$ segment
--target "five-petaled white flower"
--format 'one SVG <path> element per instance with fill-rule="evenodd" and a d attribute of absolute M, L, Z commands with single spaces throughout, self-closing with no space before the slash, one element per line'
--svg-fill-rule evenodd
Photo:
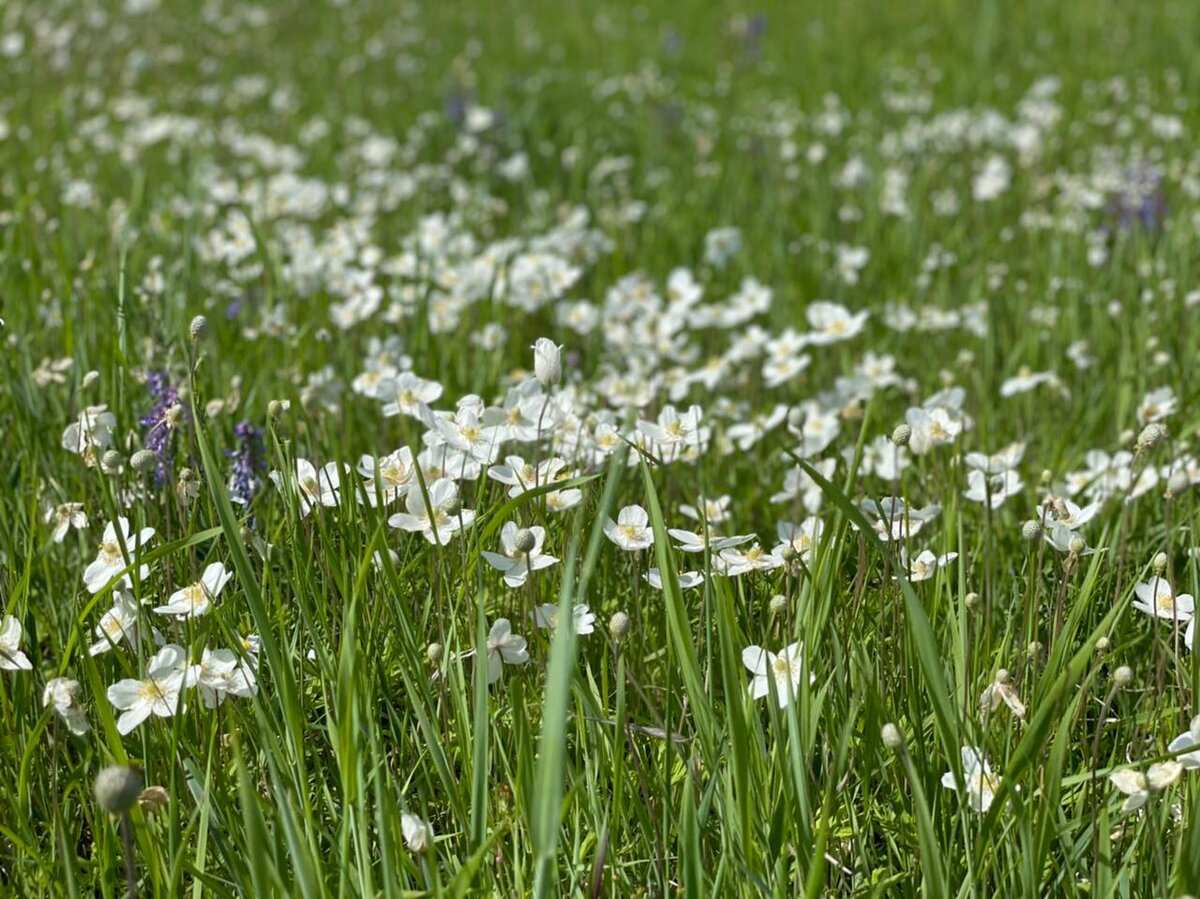
<path fill-rule="evenodd" d="M 1184 769 L 1184 765 L 1176 759 L 1150 765 L 1145 773 L 1130 768 L 1112 772 L 1109 777 L 1110 781 L 1118 791 L 1126 796 L 1120 812 L 1125 813 L 1137 810 L 1146 804 L 1152 792 L 1163 790 L 1179 778 Z"/>
<path fill-rule="evenodd" d="M 475 516 L 475 511 L 461 508 L 457 483 L 447 478 L 439 478 L 428 486 L 428 503 L 423 491 L 417 487 L 409 491 L 406 497 L 406 512 L 394 514 L 388 518 L 388 524 L 392 527 L 410 532 L 420 532 L 429 543 L 445 544 L 461 529 L 471 524 Z"/>
<path fill-rule="evenodd" d="M 185 688 L 191 685 L 194 679 L 194 671 L 187 663 L 187 653 L 180 645 L 168 644 L 148 661 L 145 680 L 124 679 L 108 687 L 107 694 L 110 703 L 122 713 L 117 722 L 117 729 L 122 736 L 130 732 L 152 714 L 159 717 L 172 717 L 181 706 L 181 696 Z"/>
<path fill-rule="evenodd" d="M 537 525 L 526 529 L 518 528 L 517 523 L 509 521 L 501 529 L 502 554 L 483 550 L 482 555 L 489 565 L 503 573 L 505 585 L 514 588 L 522 586 L 531 572 L 543 569 L 557 563 L 557 558 L 542 553 L 545 536 L 545 529 Z"/>
<path fill-rule="evenodd" d="M 648 513 L 639 505 L 630 505 L 621 509 L 615 522 L 611 519 L 605 519 L 604 534 L 620 548 L 627 551 L 638 551 L 650 547 L 654 542 L 654 532 L 649 526 Z"/>
<path fill-rule="evenodd" d="M 1137 598 L 1132 605 L 1138 610 L 1157 618 L 1185 622 L 1190 621 L 1194 613 L 1194 598 L 1189 594 L 1175 594 L 1171 585 L 1165 578 L 1156 577 L 1147 582 L 1136 584 L 1135 591 Z"/>
<path fill-rule="evenodd" d="M 595 614 L 591 612 L 586 604 L 574 604 L 572 611 L 572 617 L 574 632 L 578 635 L 585 635 L 594 632 Z M 535 624 L 540 628 L 553 630 L 557 627 L 559 612 L 559 606 L 555 604 L 543 604 L 534 609 Z"/>

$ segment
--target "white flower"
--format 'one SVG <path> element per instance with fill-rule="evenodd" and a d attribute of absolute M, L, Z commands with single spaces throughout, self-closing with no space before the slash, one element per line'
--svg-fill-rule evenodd
<path fill-rule="evenodd" d="M 1172 587 L 1168 581 L 1157 576 L 1150 581 L 1137 584 L 1134 591 L 1138 599 L 1131 604 L 1138 610 L 1157 618 L 1179 621 L 1189 621 L 1194 613 L 1194 598 L 1189 594 L 1174 594 Z"/>
<path fill-rule="evenodd" d="M 776 654 L 755 645 L 744 648 L 742 655 L 743 664 L 752 674 L 749 686 L 750 696 L 756 700 L 768 695 L 773 681 L 776 699 L 780 708 L 786 708 L 796 694 L 804 672 L 802 643 L 792 643 Z M 810 674 L 809 683 L 816 679 Z"/>
<path fill-rule="evenodd" d="M 1192 719 L 1189 730 L 1173 739 L 1168 745 L 1168 751 L 1174 753 L 1190 750 L 1176 758 L 1186 770 L 1200 768 L 1200 715 Z"/>
<path fill-rule="evenodd" d="M 986 759 L 978 749 L 973 747 L 962 747 L 961 754 L 964 782 L 961 786 L 957 780 L 954 772 L 946 772 L 942 777 L 941 782 L 944 787 L 965 793 L 970 808 L 977 812 L 983 813 L 989 809 L 1000 786 L 1001 778 L 993 773 Z"/>
<path fill-rule="evenodd" d="M 928 549 L 921 551 L 914 559 L 908 560 L 906 551 L 902 548 L 901 553 L 901 562 L 907 565 L 909 572 L 909 581 L 915 583 L 927 580 L 933 577 L 939 569 L 945 567 L 959 556 L 955 551 L 941 556 L 936 556 Z"/>
<path fill-rule="evenodd" d="M 962 430 L 962 423 L 941 406 L 930 409 L 919 407 L 909 409 L 906 415 L 906 422 L 911 429 L 911 434 L 909 447 L 914 454 L 923 455 L 929 452 L 932 448 L 953 443 Z"/>
<path fill-rule="evenodd" d="M 251 657 L 242 662 L 230 649 L 209 650 L 205 647 L 199 664 L 192 667 L 190 675 L 200 692 L 206 707 L 213 708 L 221 704 L 228 695 L 247 698 L 257 694 L 257 678 L 252 666 Z"/>
<path fill-rule="evenodd" d="M 215 562 L 207 566 L 202 575 L 200 580 L 178 590 L 170 596 L 167 604 L 153 609 L 157 613 L 185 618 L 199 617 L 207 613 L 225 586 L 233 577 L 233 573 L 227 570 L 221 562 Z"/>
<path fill-rule="evenodd" d="M 114 596 L 114 605 L 102 617 L 94 632 L 99 639 L 89 647 L 89 655 L 95 656 L 107 651 L 123 641 L 135 643 L 137 638 L 139 617 L 139 606 L 132 594 L 120 589 Z"/>
<path fill-rule="evenodd" d="M 806 335 L 807 342 L 814 345 L 824 345 L 852 338 L 862 331 L 869 313 L 865 311 L 854 314 L 842 305 L 827 301 L 816 301 L 810 303 L 806 311 L 806 317 L 813 330 Z"/>
<path fill-rule="evenodd" d="M 135 534 L 130 529 L 128 519 L 120 516 L 116 522 L 109 522 L 106 526 L 94 561 L 88 565 L 83 574 L 84 583 L 90 593 L 95 594 L 101 591 L 121 572 L 135 564 L 139 552 L 155 536 L 155 529 L 148 527 Z M 145 579 L 149 573 L 149 567 L 143 564 L 139 569 L 139 579 Z M 121 580 L 121 584 L 128 587 L 131 583 L 127 573 Z M 123 541 L 129 557 L 123 554 L 121 545 Z"/>
<path fill-rule="evenodd" d="M 704 579 L 703 573 L 696 571 L 683 571 L 678 574 L 677 579 L 679 587 L 684 590 L 693 588 L 703 583 Z M 653 567 L 643 574 L 643 578 L 656 589 L 663 590 L 662 574 L 659 568 Z"/>
<path fill-rule="evenodd" d="M 444 391 L 442 385 L 436 382 L 423 379 L 411 372 L 405 371 L 396 378 L 381 381 L 376 390 L 376 397 L 389 400 L 384 405 L 382 410 L 384 417 L 393 417 L 401 415 L 422 419 L 429 410 L 429 404 L 438 400 Z"/>
<path fill-rule="evenodd" d="M 29 660 L 19 647 L 23 632 L 20 622 L 14 617 L 10 615 L 0 619 L 0 670 L 32 670 L 32 666 Z"/>
<path fill-rule="evenodd" d="M 494 623 L 488 635 L 486 645 L 486 656 L 488 668 L 488 684 L 497 682 L 501 677 L 504 664 L 517 665 L 526 663 L 529 659 L 526 640 L 521 636 L 513 634 L 509 620 L 503 617 Z"/>
<path fill-rule="evenodd" d="M 722 537 L 709 534 L 706 541 L 705 535 L 671 527 L 666 533 L 676 541 L 676 547 L 679 551 L 687 553 L 702 553 L 708 550 L 715 552 L 735 547 L 749 542 L 755 539 L 753 535 L 742 535 Z"/>
<path fill-rule="evenodd" d="M 606 518 L 604 532 L 609 539 L 620 548 L 627 551 L 636 551 L 648 548 L 654 543 L 654 532 L 648 525 L 649 521 L 647 512 L 639 505 L 630 505 L 621 509 L 615 522 Z"/>
<path fill-rule="evenodd" d="M 406 844 L 410 851 L 417 853 L 425 852 L 432 844 L 434 837 L 433 831 L 429 823 L 409 812 L 404 812 L 401 819 L 403 836 Z"/>
<path fill-rule="evenodd" d="M 783 561 L 784 551 L 790 549 L 802 563 L 809 564 L 812 551 L 820 539 L 823 529 L 823 523 L 818 517 L 808 517 L 798 525 L 788 522 L 777 522 L 777 535 L 780 541 L 772 552 Z"/>
<path fill-rule="evenodd" d="M 107 405 L 89 406 L 82 410 L 77 421 L 70 424 L 62 434 L 61 445 L 67 451 L 90 458 L 94 457 L 96 449 L 108 448 L 112 442 L 112 433 L 116 426 L 116 419 L 114 413 L 107 411 Z"/>
<path fill-rule="evenodd" d="M 297 459 L 295 465 L 295 486 L 298 496 L 301 518 L 306 517 L 315 506 L 335 507 L 339 505 L 341 485 L 341 466 L 336 462 L 327 463 L 320 471 L 307 459 Z M 285 490 L 285 484 L 291 485 L 291 479 L 282 471 L 271 471 L 268 476 L 278 489 Z"/>
<path fill-rule="evenodd" d="M 981 709 L 986 715 L 998 710 L 1002 704 L 1008 707 L 1014 716 L 1022 720 L 1025 716 L 1026 708 L 1010 683 L 1009 673 L 1002 668 L 997 674 L 993 682 L 985 689 L 980 698 Z"/>
<path fill-rule="evenodd" d="M 594 632 L 595 614 L 591 612 L 586 604 L 575 604 L 572 610 L 573 627 L 577 635 L 585 635 Z M 555 604 L 544 604 L 535 608 L 534 613 L 535 623 L 539 628 L 552 630 L 557 627 L 559 606 Z"/>
<path fill-rule="evenodd" d="M 411 532 L 420 532 L 429 543 L 445 544 L 461 529 L 471 524 L 476 516 L 474 511 L 461 508 L 458 485 L 446 478 L 440 478 L 428 486 L 428 505 L 423 492 L 419 488 L 410 490 L 406 497 L 407 512 L 394 514 L 388 518 L 388 524 L 392 527 Z"/>
<path fill-rule="evenodd" d="M 386 456 L 376 459 L 369 455 L 362 455 L 357 470 L 364 478 L 363 491 L 370 505 L 377 506 L 381 500 L 384 506 L 405 495 L 416 486 L 415 467 L 411 449 L 405 445 Z"/>
<path fill-rule="evenodd" d="M 1057 497 L 1037 505 L 1037 521 L 1044 521 L 1046 527 L 1061 527 L 1074 531 L 1091 521 L 1099 511 L 1101 507 L 1099 503 L 1094 503 L 1082 508 L 1068 499 Z"/>
<path fill-rule="evenodd" d="M 548 338 L 539 338 L 532 347 L 534 351 L 534 364 L 535 376 L 542 385 L 548 387 L 554 385 L 560 380 L 562 375 L 561 362 L 561 347 Z"/>
<path fill-rule="evenodd" d="M 117 722 L 119 734 L 126 735 L 152 714 L 159 717 L 172 717 L 180 706 L 181 693 L 191 682 L 191 671 L 186 661 L 186 652 L 180 645 L 168 644 L 149 660 L 145 680 L 123 679 L 107 689 L 107 697 L 112 705 L 123 712 Z"/>
<path fill-rule="evenodd" d="M 86 716 L 86 712 L 79 703 L 80 686 L 77 681 L 63 677 L 56 677 L 47 681 L 42 695 L 43 707 L 53 706 L 56 712 L 64 721 L 69 731 L 76 736 L 81 736 L 89 732 L 91 728 Z"/>
<path fill-rule="evenodd" d="M 70 528 L 81 530 L 88 526 L 88 519 L 82 503 L 72 502 L 58 505 L 57 507 L 47 509 L 44 520 L 48 523 L 53 522 L 52 539 L 55 543 L 62 543 Z"/>
<path fill-rule="evenodd" d="M 1184 769 L 1183 763 L 1175 760 L 1152 764 L 1145 773 L 1130 769 L 1124 769 L 1110 774 L 1110 781 L 1116 789 L 1127 797 L 1121 808 L 1121 813 L 1127 813 L 1141 808 L 1148 800 L 1151 792 L 1162 790 L 1178 779 Z"/>
<path fill-rule="evenodd" d="M 491 566 L 504 574 L 504 581 L 507 586 L 514 588 L 522 586 L 531 572 L 549 567 L 559 561 L 554 557 L 542 554 L 542 548 L 545 538 L 545 529 L 539 526 L 534 526 L 527 529 L 520 529 L 515 522 L 505 522 L 501 532 L 502 554 L 486 551 L 482 552 L 482 556 Z M 523 549 L 520 545 L 524 541 L 531 541 L 532 545 Z"/>
<path fill-rule="evenodd" d="M 976 469 L 968 472 L 968 488 L 963 495 L 971 501 L 989 505 L 993 509 L 999 508 L 1007 499 L 1021 491 L 1024 485 L 1018 474 L 1012 470 L 990 475 L 981 470 Z"/>

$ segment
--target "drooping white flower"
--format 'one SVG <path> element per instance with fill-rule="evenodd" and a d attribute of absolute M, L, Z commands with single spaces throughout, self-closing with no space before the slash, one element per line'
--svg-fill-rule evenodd
<path fill-rule="evenodd" d="M 595 615 L 586 604 L 574 604 L 572 611 L 572 617 L 574 632 L 578 635 L 585 635 L 594 632 Z M 559 606 L 555 604 L 544 604 L 535 608 L 534 613 L 535 624 L 540 628 L 553 630 L 557 627 L 559 611 Z"/>
<path fill-rule="evenodd" d="M 81 689 L 77 681 L 64 677 L 56 677 L 48 680 L 43 691 L 42 701 L 44 707 L 53 706 L 55 711 L 63 720 L 70 732 L 78 737 L 91 731 L 91 726 L 87 719 L 86 712 L 79 700 Z"/>
<path fill-rule="evenodd" d="M 509 619 L 501 618 L 494 623 L 489 632 L 486 643 L 486 662 L 488 666 L 488 684 L 497 682 L 502 676 L 504 664 L 515 665 L 525 664 L 529 659 L 526 639 L 513 633 Z"/>

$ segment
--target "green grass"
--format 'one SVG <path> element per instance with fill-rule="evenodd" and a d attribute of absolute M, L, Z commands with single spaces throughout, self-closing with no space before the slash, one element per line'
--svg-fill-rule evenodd
<path fill-rule="evenodd" d="M 1191 771 L 1129 813 L 1108 774 L 1165 761 L 1195 714 L 1200 664 L 1170 627 L 1132 607 L 1158 552 L 1178 593 L 1199 591 L 1196 490 L 1167 480 L 1197 450 L 1197 173 L 1200 7 L 1185 3 L 542 3 L 158 4 L 11 2 L 0 11 L 0 572 L 0 617 L 18 620 L 30 670 L 0 670 L 0 895 L 125 896 L 119 823 L 96 805 L 91 783 L 104 765 L 136 763 L 170 800 L 131 813 L 140 896 L 1174 896 L 1200 893 L 1200 823 Z M 438 411 L 473 393 L 493 407 L 530 376 L 538 337 L 563 345 L 565 380 L 546 392 L 574 417 L 498 454 L 564 458 L 563 481 L 512 497 L 497 479 L 423 469 L 410 488 L 426 500 L 447 473 L 475 521 L 433 543 L 387 523 L 407 502 L 358 503 L 350 491 L 308 512 L 294 482 L 279 490 L 265 473 L 423 448 L 429 421 L 391 416 L 352 387 L 377 339 L 397 338 L 415 373 L 443 385 Z M 180 706 L 121 735 L 109 685 L 146 676 L 156 630 L 199 663 L 205 649 L 227 648 L 256 674 L 257 690 L 209 708 L 192 686 Z M 1134 452 L 1126 474 L 1160 473 L 1150 490 L 1119 484 L 1081 533 L 1095 554 L 1076 556 L 1022 537 L 1022 526 L 1093 450 Z M 139 634 L 98 656 L 87 651 L 118 590 L 83 587 L 105 524 L 121 515 L 157 536 L 131 567 Z M 780 520 L 799 524 L 818 509 L 823 528 L 808 554 L 775 569 L 722 577 L 717 552 L 681 553 L 667 529 L 754 535 L 769 552 Z M 961 386 L 969 427 L 892 478 L 879 476 L 874 444 L 937 390 Z M 777 387 L 763 380 L 764 344 L 790 329 L 805 333 L 818 298 L 871 313 L 861 335 L 807 349 L 809 367 Z M 861 503 L 893 495 L 941 510 L 905 547 L 958 557 L 928 580 L 909 582 L 896 543 L 878 540 Z M 747 450 L 729 432 L 753 416 L 815 403 L 836 417 L 838 436 L 809 456 L 784 421 Z M 562 295 L 524 309 L 505 293 L 520 271 L 500 261 L 547 247 L 580 271 Z M 991 453 L 1022 440 L 1022 489 L 994 510 L 966 498 L 969 452 Z M 180 391 L 163 484 L 134 469 L 157 371 Z M 743 650 L 803 644 L 804 671 L 789 703 L 751 697 Z M 487 561 L 506 523 L 543 528 L 553 564 L 513 589 Z M 710 445 L 684 460 L 637 437 L 667 404 L 702 407 Z M 96 403 L 113 412 L 117 474 L 62 448 L 63 429 Z M 183 621 L 152 611 L 217 561 L 234 574 L 209 614 Z M 660 307 L 630 307 L 636 277 L 663 299 L 678 267 L 690 268 L 705 293 L 672 332 Z M 261 489 L 242 506 L 229 485 L 239 421 L 262 429 Z M 1000 779 L 985 813 L 940 783 L 977 746 Z M 723 308 L 749 277 L 772 289 L 770 307 L 728 330 L 703 325 L 698 308 Z M 1179 399 L 1162 442 L 1135 452 L 1142 398 L 1165 386 Z M 527 640 L 528 659 L 488 681 L 488 634 L 501 617 Z M 604 534 L 604 521 L 632 503 L 645 508 L 653 546 L 625 553 Z M 894 357 L 898 381 L 853 398 L 835 393 L 869 352 Z M 52 677 L 74 679 L 90 731 L 77 736 L 41 695 Z M 379 288 L 379 308 L 345 330 L 335 320 L 353 285 Z M 1004 669 L 1027 713 L 981 712 L 981 695 Z M 705 261 L 705 235 L 724 225 L 741 229 L 742 249 L 724 266 Z M 1012 182 L 991 201 L 972 198 L 973 183 L 994 156 L 1008 161 Z M 55 543 L 45 510 L 80 502 L 90 523 Z M 945 328 L 891 328 L 896 305 L 958 319 Z M 728 494 L 730 521 L 701 525 L 679 508 Z M 1000 387 L 1025 367 L 1062 380 L 1006 399 Z M 813 479 L 812 496 L 771 502 L 797 465 Z M 561 315 L 583 298 L 595 304 L 599 325 L 575 331 Z M 473 135 L 456 118 L 467 104 L 494 110 L 495 124 Z M 619 431 L 610 456 L 580 449 L 601 421 Z M 672 394 L 680 376 L 724 353 L 727 368 Z M 435 836 L 423 851 L 406 834 L 406 814 L 426 822 Z M 839 269 L 839 248 L 870 252 L 857 275 Z M 595 631 L 576 635 L 571 609 L 585 603 Z M 1147 197 L 1130 198 L 1135 174 L 1158 177 Z M 559 624 L 536 628 L 532 610 L 553 604 Z M 1120 202 L 1147 210 L 1148 223 L 1122 222 Z M 555 494 L 578 488 L 580 504 L 557 512 Z M 1094 364 L 1070 361 L 1081 340 Z M 504 175 L 519 152 L 528 172 Z"/>

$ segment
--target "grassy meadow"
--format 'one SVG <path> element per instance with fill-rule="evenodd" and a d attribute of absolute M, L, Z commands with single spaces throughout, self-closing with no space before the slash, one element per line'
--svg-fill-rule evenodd
<path fill-rule="evenodd" d="M 1200 6 L 1183 2 L 726 2 L 5 0 L 0 15 L 0 896 L 223 897 L 1187 896 L 1200 894 L 1200 659 L 1194 654 L 1200 407 Z"/>

